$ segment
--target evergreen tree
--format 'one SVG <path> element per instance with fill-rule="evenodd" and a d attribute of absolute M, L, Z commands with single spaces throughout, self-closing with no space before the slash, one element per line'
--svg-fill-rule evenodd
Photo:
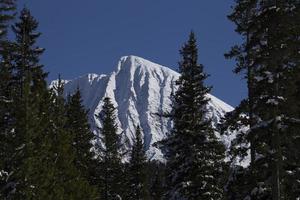
<path fill-rule="evenodd" d="M 45 118 L 43 105 L 45 97 L 48 93 L 46 79 L 47 74 L 42 71 L 43 66 L 39 64 L 39 56 L 43 53 L 43 49 L 36 46 L 36 41 L 40 34 L 36 32 L 38 25 L 37 21 L 32 17 L 29 10 L 23 9 L 20 16 L 19 22 L 13 26 L 13 30 L 16 36 L 15 47 L 13 54 L 13 61 L 15 65 L 14 82 L 14 90 L 13 97 L 16 123 L 14 131 L 14 140 L 12 144 L 14 147 L 15 151 L 12 158 L 14 162 L 13 167 L 14 173 L 12 177 L 15 181 L 17 189 L 16 190 L 15 198 L 25 198 L 29 195 L 31 195 L 31 189 L 35 186 L 30 176 L 38 158 L 37 153 L 40 146 L 40 141 L 42 141 L 43 127 L 41 123 Z"/>
<path fill-rule="evenodd" d="M 222 176 L 224 173 L 224 163 L 225 149 L 222 143 L 215 136 L 210 120 L 206 118 L 206 106 L 209 100 L 205 95 L 210 91 L 209 87 L 204 86 L 204 80 L 208 77 L 203 71 L 203 66 L 197 63 L 198 59 L 196 41 L 193 31 L 189 39 L 180 52 L 182 57 L 179 70 L 181 75 L 177 83 L 178 89 L 174 97 L 173 108 L 173 117 L 174 126 L 172 131 L 165 141 L 162 142 L 166 152 L 167 168 L 167 182 L 168 190 L 166 195 L 166 199 L 186 199 L 190 200 L 197 199 L 223 199 L 223 189 Z"/>
<path fill-rule="evenodd" d="M 11 60 L 11 44 L 6 38 L 8 26 L 13 19 L 14 18 L 15 2 L 11 0 L 2 1 L 0 3 L 0 139 L 0 180 L 0 198 L 7 198 L 9 194 L 12 189 L 12 185 L 10 181 L 9 176 L 12 172 L 12 165 L 13 146 L 11 145 L 13 140 L 13 135 L 12 131 L 14 126 L 13 105 L 12 95 L 13 69 L 13 64 Z"/>
<path fill-rule="evenodd" d="M 165 175 L 165 165 L 162 163 L 158 161 L 150 161 L 149 163 L 148 161 L 147 174 L 149 177 L 149 185 L 150 199 L 153 200 L 159 199 L 163 199 L 163 198 L 165 191 L 165 179 L 164 181 Z"/>
<path fill-rule="evenodd" d="M 43 70 L 43 66 L 39 64 L 39 56 L 43 53 L 43 49 L 36 46 L 36 41 L 40 34 L 36 32 L 38 24 L 36 20 L 32 17 L 28 9 L 22 9 L 19 22 L 13 28 L 16 36 L 15 49 L 13 53 L 13 61 L 15 65 L 14 82 L 14 93 L 13 95 L 16 123 L 14 131 L 14 140 L 12 144 L 15 150 L 12 156 L 14 173 L 10 176 L 15 184 L 15 191 L 12 196 L 13 199 L 82 199 L 86 198 L 91 199 L 95 197 L 94 191 L 80 174 L 74 165 L 74 150 L 72 146 L 73 137 L 66 127 L 66 115 L 65 102 L 62 96 L 63 87 L 59 87 L 56 95 L 49 92 L 46 81 L 47 74 Z"/>
<path fill-rule="evenodd" d="M 300 141 L 299 134 L 300 126 L 299 122 L 300 116 L 300 104 L 299 100 L 300 96 L 300 74 L 299 67 L 294 70 L 294 74 L 293 78 L 294 82 L 294 87 L 290 90 L 293 91 L 291 94 L 290 102 L 287 103 L 289 108 L 294 111 L 293 112 L 294 119 L 289 126 L 288 132 L 291 134 L 290 139 L 287 143 L 287 148 L 283 149 L 283 153 L 286 158 L 284 168 L 288 172 L 284 178 L 284 184 L 286 192 L 285 197 L 287 199 L 296 199 L 300 197 L 300 168 L 299 170 L 300 162 Z M 300 66 L 300 60 L 299 58 L 297 66 Z"/>
<path fill-rule="evenodd" d="M 136 130 L 135 138 L 131 152 L 128 169 L 127 174 L 128 172 L 128 186 L 129 188 L 127 196 L 128 195 L 126 199 L 131 200 L 145 200 L 150 199 L 148 188 L 148 184 L 146 172 L 146 164 L 147 160 L 144 148 L 144 144 L 143 142 L 141 130 L 139 126 L 138 126 Z"/>
<path fill-rule="evenodd" d="M 238 1 L 230 18 L 237 26 L 237 32 L 245 37 L 245 42 L 239 46 L 235 46 L 228 57 L 235 57 L 237 61 L 237 72 L 243 72 L 246 68 L 246 76 L 248 81 L 249 97 L 249 104 L 248 108 L 243 110 L 244 114 L 250 119 L 246 124 L 250 125 L 250 130 L 246 132 L 240 141 L 236 140 L 235 145 L 237 147 L 244 143 L 250 144 L 251 151 L 250 158 L 251 156 L 250 174 L 252 181 L 248 189 L 248 198 L 257 199 L 290 199 L 286 195 L 291 193 L 290 189 L 293 182 L 284 180 L 291 174 L 295 174 L 297 170 L 290 166 L 291 163 L 296 164 L 290 158 L 289 152 L 292 152 L 296 141 L 295 137 L 298 133 L 291 134 L 293 127 L 294 115 L 288 105 L 293 99 L 290 95 L 294 82 L 291 78 L 295 69 L 299 62 L 299 36 L 299 23 L 297 23 L 299 16 L 299 1 L 267 0 L 247 0 L 243 1 Z M 295 178 L 294 184 L 298 185 Z M 289 182 L 289 186 L 285 185 Z M 245 157 L 245 154 L 240 156 Z"/>
<path fill-rule="evenodd" d="M 80 92 L 79 87 L 74 94 L 68 98 L 67 107 L 67 121 L 66 123 L 73 138 L 73 147 L 75 150 L 75 164 L 76 168 L 80 171 L 81 175 L 91 182 L 92 182 L 93 167 L 95 162 L 95 155 L 92 150 L 93 146 L 92 142 L 95 138 L 94 134 L 91 132 L 90 127 L 88 121 L 88 113 L 83 106 Z"/>
<path fill-rule="evenodd" d="M 39 37 L 42 34 L 38 32 L 37 33 L 38 23 L 31 14 L 27 8 L 24 8 L 21 12 L 19 22 L 12 27 L 16 37 L 16 52 L 14 55 L 14 61 L 16 64 L 16 76 L 15 78 L 19 85 L 19 90 L 17 95 L 23 98 L 26 94 L 27 84 L 31 87 L 27 91 L 35 94 L 35 96 L 39 96 L 39 92 L 43 91 L 44 92 L 47 87 L 47 83 L 45 80 L 48 74 L 43 71 L 43 66 L 39 62 L 39 58 L 45 50 L 37 46 L 36 42 Z"/>
<path fill-rule="evenodd" d="M 51 133 L 49 135 L 50 144 L 51 144 L 49 151 L 50 151 L 50 160 L 54 165 L 49 163 L 48 167 L 53 166 L 47 171 L 49 176 L 51 185 L 46 185 L 45 190 L 48 193 L 42 194 L 46 196 L 39 195 L 40 200 L 46 198 L 53 199 L 72 199 L 76 200 L 85 199 L 96 199 L 96 192 L 94 187 L 90 185 L 86 176 L 77 168 L 76 164 L 77 158 L 77 151 L 75 147 L 74 149 L 75 134 L 72 133 L 68 123 L 67 112 L 67 108 L 63 94 L 64 89 L 62 81 L 59 79 L 57 86 L 55 88 L 55 94 L 53 103 L 52 108 L 52 115 L 51 119 L 52 123 L 52 127 L 50 129 Z"/>
<path fill-rule="evenodd" d="M 239 46 L 235 45 L 228 54 L 224 54 L 226 58 L 235 58 L 238 64 L 234 70 L 236 74 L 242 73 L 247 81 L 248 97 L 242 101 L 238 107 L 234 111 L 227 113 L 224 120 L 221 125 L 221 133 L 232 134 L 233 131 L 238 130 L 235 138 L 231 143 L 230 153 L 231 159 L 231 164 L 230 177 L 239 179 L 236 185 L 234 179 L 230 179 L 227 185 L 227 192 L 232 191 L 226 195 L 236 198 L 239 196 L 242 200 L 247 194 L 249 188 L 252 188 L 255 183 L 254 178 L 248 180 L 244 177 L 252 176 L 254 176 L 253 171 L 255 170 L 250 170 L 244 169 L 239 166 L 241 162 L 244 162 L 248 157 L 248 153 L 250 153 L 250 166 L 252 168 L 256 157 L 254 139 L 255 132 L 252 128 L 255 124 L 254 102 L 255 96 L 255 85 L 254 72 L 255 64 L 251 63 L 252 55 L 251 49 L 248 48 L 251 34 L 253 30 L 250 18 L 255 14 L 255 6 L 250 4 L 249 1 L 236 1 L 240 3 L 235 7 L 234 12 L 227 17 L 238 25 L 235 31 L 242 35 L 245 39 L 245 43 Z M 249 130 L 246 130 L 248 126 Z"/>
<path fill-rule="evenodd" d="M 101 163 L 100 168 L 101 172 L 102 186 L 102 192 L 101 198 L 105 200 L 118 200 L 122 198 L 124 192 L 123 191 L 124 187 L 123 182 L 123 165 L 121 161 L 121 140 L 120 135 L 117 134 L 117 129 L 115 113 L 115 108 L 111 102 L 110 98 L 106 97 L 103 102 L 104 103 L 101 111 L 98 116 L 102 123 L 102 127 L 100 130 L 100 139 L 103 145 L 99 144 L 97 145 L 97 149 Z"/>

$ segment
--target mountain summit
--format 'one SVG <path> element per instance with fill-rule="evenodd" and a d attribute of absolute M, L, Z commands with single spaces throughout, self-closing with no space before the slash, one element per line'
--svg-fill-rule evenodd
<path fill-rule="evenodd" d="M 170 97 L 176 90 L 175 81 L 180 77 L 178 73 L 168 68 L 136 56 L 125 56 L 120 59 L 116 70 L 109 75 L 88 74 L 72 80 L 65 81 L 65 94 L 71 94 L 79 87 L 82 94 L 83 102 L 85 106 L 89 111 L 91 127 L 94 133 L 98 134 L 101 123 L 95 116 L 102 110 L 102 101 L 104 97 L 110 97 L 116 109 L 117 122 L 119 127 L 119 133 L 123 134 L 123 138 L 127 143 L 126 149 L 130 147 L 133 141 L 135 128 L 138 124 L 142 128 L 144 135 L 145 147 L 149 159 L 156 159 L 161 160 L 163 157 L 161 151 L 151 144 L 161 140 L 165 137 L 166 133 L 170 131 L 172 124 L 170 119 L 161 114 L 170 112 L 172 103 Z M 216 125 L 224 115 L 225 113 L 233 110 L 233 108 L 219 99 L 209 94 L 210 101 L 207 107 L 209 112 L 207 117 L 212 119 L 213 125 Z M 227 144 L 228 138 L 220 138 Z"/>

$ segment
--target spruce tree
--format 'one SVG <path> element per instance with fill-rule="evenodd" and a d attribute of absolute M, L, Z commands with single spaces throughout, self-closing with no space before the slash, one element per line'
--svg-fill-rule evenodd
<path fill-rule="evenodd" d="M 139 126 L 138 126 L 136 130 L 134 143 L 133 144 L 132 149 L 130 153 L 130 157 L 128 169 L 127 174 L 128 172 L 128 186 L 129 188 L 127 196 L 128 195 L 126 199 L 131 200 L 145 200 L 150 199 L 148 188 L 148 184 L 146 170 L 146 166 L 147 160 L 144 148 L 144 144 L 143 142 L 141 130 Z"/>
<path fill-rule="evenodd" d="M 149 185 L 150 199 L 153 200 L 159 199 L 163 199 L 163 198 L 165 191 L 165 164 L 158 161 L 151 161 L 147 163 L 148 167 L 147 168 L 147 174 L 149 177 Z"/>
<path fill-rule="evenodd" d="M 123 191 L 124 187 L 123 182 L 124 171 L 122 162 L 121 161 L 121 138 L 119 134 L 117 134 L 117 129 L 115 113 L 115 108 L 111 102 L 110 98 L 106 97 L 103 101 L 103 106 L 101 111 L 98 116 L 102 123 L 102 127 L 100 130 L 100 140 L 97 146 L 97 150 L 99 154 L 100 164 L 100 171 L 102 181 L 102 185 L 101 198 L 105 200 L 118 200 L 122 198 L 124 192 Z"/>
<path fill-rule="evenodd" d="M 19 21 L 12 27 L 16 36 L 15 49 L 13 53 L 13 61 L 15 65 L 14 82 L 14 92 L 13 96 L 16 122 L 14 133 L 14 140 L 12 144 L 15 150 L 12 157 L 14 174 L 10 175 L 15 186 L 15 190 L 11 197 L 15 199 L 76 199 L 91 198 L 95 197 L 93 189 L 89 186 L 87 181 L 82 177 L 74 165 L 74 150 L 72 146 L 72 136 L 66 127 L 66 115 L 65 102 L 61 94 L 62 86 L 57 92 L 58 96 L 48 91 L 46 79 L 47 75 L 43 70 L 43 66 L 39 62 L 39 56 L 45 51 L 36 45 L 36 41 L 41 34 L 36 32 L 38 24 L 28 9 L 22 9 Z"/>
<path fill-rule="evenodd" d="M 51 164 L 50 162 L 48 166 L 52 166 L 49 171 L 47 175 L 49 175 L 51 185 L 45 186 L 46 196 L 48 192 L 49 197 L 39 196 L 42 200 L 43 198 L 56 199 L 72 199 L 76 200 L 85 199 L 96 199 L 96 191 L 94 187 L 90 185 L 86 176 L 77 168 L 76 163 L 77 150 L 74 148 L 75 134 L 72 133 L 68 123 L 67 112 L 67 108 L 65 100 L 63 95 L 64 91 L 64 87 L 62 81 L 59 79 L 57 86 L 55 88 L 55 92 L 54 99 L 52 107 L 52 115 L 51 119 L 52 123 L 52 127 L 50 129 L 49 139 L 51 145 L 49 150 L 50 152 L 50 161 L 55 164 Z"/>
<path fill-rule="evenodd" d="M 286 114 L 285 121 L 286 125 L 282 139 L 282 148 L 283 162 L 282 166 L 283 170 L 282 177 L 282 198 L 287 199 L 295 199 L 300 198 L 300 168 L 299 170 L 300 162 L 299 158 L 300 156 L 300 150 L 299 146 L 300 142 L 299 138 L 300 122 L 300 108 L 299 104 L 300 90 L 299 77 L 300 79 L 300 56 L 299 52 L 300 40 L 296 38 L 300 33 L 300 25 L 298 22 L 300 18 L 300 2 L 296 1 L 289 2 L 291 6 L 290 11 L 282 16 L 282 20 L 286 25 L 285 36 L 288 37 L 284 46 L 284 52 L 286 59 L 284 62 L 288 68 L 289 73 L 286 73 L 285 78 L 285 88 L 284 95 L 286 100 L 285 103 L 281 109 Z"/>
<path fill-rule="evenodd" d="M 68 97 L 67 108 L 67 120 L 66 124 L 73 138 L 73 142 L 72 143 L 75 150 L 75 163 L 76 168 L 80 171 L 81 175 L 91 182 L 92 182 L 93 167 L 95 163 L 95 155 L 92 150 L 93 147 L 92 140 L 95 140 L 95 135 L 91 132 L 88 120 L 88 113 L 82 104 L 81 94 L 79 88 L 78 88 L 74 94 Z"/>
<path fill-rule="evenodd" d="M 198 53 L 195 36 L 192 31 L 188 41 L 183 47 L 181 51 L 182 61 L 178 64 L 180 65 L 179 72 L 182 74 L 177 82 L 178 89 L 174 96 L 173 109 L 173 119 L 174 127 L 168 137 L 162 142 L 163 148 L 166 152 L 167 168 L 167 183 L 168 190 L 166 195 L 166 199 L 186 199 L 190 200 L 197 199 L 223 199 L 223 189 L 222 176 L 224 173 L 224 163 L 225 149 L 222 143 L 215 136 L 210 120 L 206 118 L 206 106 L 209 100 L 206 95 L 210 91 L 210 87 L 204 86 L 204 80 L 208 77 L 203 71 L 203 66 L 198 63 Z"/>
<path fill-rule="evenodd" d="M 284 179 L 284 183 L 286 192 L 285 197 L 287 199 L 296 199 L 300 197 L 300 168 L 299 170 L 300 162 L 300 139 L 299 134 L 300 126 L 299 122 L 300 116 L 300 104 L 299 100 L 300 96 L 300 69 L 299 67 L 294 70 L 294 74 L 293 79 L 294 90 L 292 89 L 291 97 L 291 101 L 287 103 L 289 108 L 293 110 L 294 121 L 289 125 L 289 133 L 291 134 L 290 138 L 287 143 L 287 148 L 283 148 L 283 153 L 286 157 L 286 161 L 284 167 L 285 170 L 289 172 L 285 175 Z M 297 65 L 300 66 L 300 58 Z"/>
<path fill-rule="evenodd" d="M 13 155 L 13 169 L 15 172 L 12 177 L 16 185 L 16 189 L 15 198 L 25 198 L 32 195 L 31 189 L 35 186 L 33 179 L 31 179 L 32 170 L 38 159 L 37 153 L 41 143 L 44 125 L 41 123 L 44 119 L 44 98 L 48 93 L 46 79 L 47 73 L 44 73 L 42 68 L 43 66 L 39 64 L 39 56 L 45 51 L 41 48 L 37 47 L 36 42 L 40 34 L 36 32 L 38 25 L 37 21 L 32 17 L 28 9 L 22 9 L 19 20 L 13 27 L 16 38 L 13 55 L 13 61 L 15 65 L 14 82 L 14 90 L 13 97 L 16 122 L 14 132 L 15 133 L 13 144 L 15 151 Z"/>
<path fill-rule="evenodd" d="M 12 45 L 10 41 L 8 41 L 6 36 L 8 31 L 8 27 L 11 21 L 14 19 L 15 3 L 13 0 L 9 0 L 3 1 L 0 1 L 0 139 L 0 175 L 0 198 L 8 198 L 9 194 L 13 188 L 9 178 L 9 176 L 12 172 L 12 157 L 14 149 L 12 143 L 13 139 L 13 135 L 12 131 L 14 127 L 13 101 L 12 96 L 13 88 L 12 90 L 13 74 L 13 65 L 11 57 L 12 51 L 11 47 Z"/>
<path fill-rule="evenodd" d="M 296 141 L 294 136 L 298 133 L 291 133 L 293 129 L 295 118 L 289 104 L 292 100 L 290 94 L 294 84 L 291 78 L 299 60 L 298 46 L 299 24 L 297 22 L 299 18 L 299 1 L 267 0 L 262 1 L 254 0 L 255 1 L 248 0 L 244 1 L 238 1 L 230 18 L 237 26 L 237 32 L 245 37 L 243 44 L 232 49 L 230 56 L 236 58 L 238 72 L 243 72 L 243 69 L 248 69 L 245 74 L 248 80 L 249 97 L 252 102 L 244 114 L 248 114 L 250 129 L 242 139 L 251 146 L 251 164 L 249 169 L 252 182 L 248 190 L 248 198 L 259 199 L 290 199 L 286 195 L 291 193 L 287 181 L 291 187 L 292 183 L 285 180 L 291 174 L 295 174 L 297 170 L 291 168 L 290 164 L 294 163 L 290 158 L 289 152 L 293 151 Z M 241 146 L 241 142 L 236 139 L 236 147 Z M 247 73 L 251 68 L 251 76 Z M 245 158 L 245 154 L 240 156 Z M 293 184 L 297 184 L 296 179 Z M 251 85 L 249 80 L 251 78 Z"/>
<path fill-rule="evenodd" d="M 247 82 L 248 95 L 246 99 L 242 100 L 235 110 L 226 114 L 225 118 L 221 126 L 221 133 L 232 134 L 232 132 L 236 132 L 235 139 L 232 141 L 229 153 L 231 158 L 231 166 L 229 182 L 227 184 L 227 195 L 235 198 L 239 197 L 242 200 L 247 194 L 249 189 L 255 187 L 255 178 L 254 162 L 256 158 L 254 137 L 256 131 L 251 127 L 255 126 L 256 120 L 255 115 L 254 104 L 256 96 L 255 87 L 256 82 L 254 78 L 255 77 L 254 72 L 256 65 L 252 60 L 254 59 L 253 50 L 249 47 L 253 29 L 253 25 L 251 19 L 256 13 L 255 10 L 255 4 L 251 4 L 251 1 L 235 1 L 239 2 L 234 9 L 234 11 L 227 17 L 232 21 L 237 24 L 236 32 L 242 35 L 245 41 L 241 46 L 235 45 L 229 53 L 225 54 L 225 57 L 229 59 L 235 58 L 237 64 L 234 73 L 243 75 Z M 250 167 L 252 170 L 240 168 L 241 162 L 246 162 L 250 156 Z M 245 178 L 252 175 L 251 179 Z M 234 183 L 238 181 L 238 184 Z"/>

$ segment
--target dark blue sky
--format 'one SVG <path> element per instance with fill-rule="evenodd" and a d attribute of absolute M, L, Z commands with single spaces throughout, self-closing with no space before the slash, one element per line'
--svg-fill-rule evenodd
<path fill-rule="evenodd" d="M 198 39 L 199 51 L 199 62 L 205 65 L 205 70 L 211 75 L 206 83 L 213 85 L 213 94 L 232 105 L 237 105 L 246 92 L 244 81 L 232 73 L 234 63 L 224 58 L 224 53 L 229 50 L 232 45 L 239 42 L 240 38 L 234 31 L 234 26 L 225 16 L 230 13 L 233 0 L 133 0 L 48 0 L 19 0 L 19 7 L 27 6 L 40 23 L 40 30 L 43 34 L 39 42 L 40 46 L 45 47 L 46 51 L 42 59 L 45 69 L 50 72 L 50 80 L 56 78 L 59 72 L 66 79 L 71 79 L 86 73 L 109 73 L 115 69 L 118 59 L 125 55 L 136 55 L 169 67 L 176 69 L 179 58 L 178 50 L 187 39 L 191 28 L 195 31 Z"/>

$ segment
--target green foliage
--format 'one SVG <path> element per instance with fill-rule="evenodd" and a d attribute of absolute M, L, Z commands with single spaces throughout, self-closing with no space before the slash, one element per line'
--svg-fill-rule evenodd
<path fill-rule="evenodd" d="M 95 135 L 91 132 L 88 120 L 88 113 L 82 104 L 81 94 L 79 89 L 72 95 L 68 97 L 67 107 L 66 114 L 67 118 L 66 125 L 69 131 L 73 138 L 72 145 L 75 151 L 75 167 L 79 170 L 81 175 L 91 182 L 92 182 L 93 178 L 93 172 L 94 168 L 91 166 L 96 162 L 95 158 L 95 154 L 92 150 L 93 147 L 92 140 L 95 140 Z"/>
<path fill-rule="evenodd" d="M 12 133 L 14 121 L 14 112 L 12 108 L 13 106 L 12 93 L 13 89 L 12 85 L 13 81 L 13 65 L 11 59 L 11 54 L 8 47 L 12 44 L 7 40 L 6 36 L 8 27 L 14 16 L 12 12 L 15 10 L 15 6 L 14 1 L 5 1 L 1 0 L 0 3 L 0 139 L 1 137 L 0 144 L 0 199 L 7 197 L 12 189 L 10 182 L 9 176 L 12 171 L 12 158 L 14 149 L 12 145 L 11 145 L 14 139 Z"/>
<path fill-rule="evenodd" d="M 166 152 L 167 166 L 167 175 L 166 184 L 168 188 L 166 199 L 177 199 L 181 198 L 186 199 L 223 199 L 223 192 L 222 175 L 224 175 L 224 165 L 225 149 L 221 142 L 219 142 L 215 136 L 210 120 L 206 120 L 206 105 L 209 100 L 205 95 L 210 91 L 209 87 L 204 86 L 204 80 L 208 77 L 203 71 L 203 66 L 198 64 L 198 52 L 194 33 L 192 31 L 189 40 L 180 51 L 182 58 L 179 71 L 182 74 L 177 82 L 178 89 L 174 97 L 173 108 L 173 115 L 172 117 L 174 124 L 173 130 L 167 139 L 162 143 Z"/>
<path fill-rule="evenodd" d="M 49 182 L 52 184 L 52 192 L 48 191 L 53 195 L 52 199 L 93 199 L 96 197 L 96 193 L 95 188 L 89 185 L 88 178 L 85 174 L 81 173 L 81 168 L 77 168 L 76 162 L 78 158 L 76 153 L 79 151 L 78 146 L 73 145 L 76 140 L 76 135 L 71 132 L 78 127 L 68 124 L 67 111 L 67 107 L 63 95 L 63 85 L 59 80 L 58 86 L 56 89 L 56 95 L 55 95 L 52 107 L 52 126 L 50 129 L 51 132 L 49 140 L 51 140 L 51 146 L 50 153 L 52 156 L 51 161 L 55 164 L 52 164 L 53 168 L 50 178 L 54 179 Z M 85 150 L 89 152 L 89 149 Z M 72 128 L 68 127 L 71 126 Z"/>
<path fill-rule="evenodd" d="M 115 109 L 110 99 L 106 97 L 103 102 L 103 106 L 101 111 L 98 116 L 102 123 L 102 127 L 100 130 L 100 139 L 102 142 L 103 146 L 100 144 L 98 144 L 97 149 L 101 162 L 100 166 L 102 183 L 102 191 L 101 198 L 105 200 L 117 200 L 124 195 L 124 167 L 121 161 L 121 137 L 117 133 L 117 129 L 115 113 Z"/>
<path fill-rule="evenodd" d="M 147 163 L 147 170 L 146 170 L 148 177 L 149 190 L 150 194 L 150 198 L 151 200 L 162 199 L 165 193 L 165 164 L 162 163 L 158 161 L 151 161 Z"/>
<path fill-rule="evenodd" d="M 14 102 L 15 118 L 16 123 L 14 129 L 14 139 L 13 143 L 15 150 L 13 157 L 14 162 L 12 168 L 14 172 L 12 176 L 13 179 L 17 179 L 15 196 L 18 198 L 25 198 L 35 194 L 30 191 L 35 187 L 34 180 L 35 178 L 30 175 L 34 174 L 33 170 L 39 165 L 39 153 L 41 142 L 43 138 L 44 129 L 47 123 L 42 125 L 42 122 L 47 122 L 46 108 L 42 105 L 45 105 L 45 98 L 48 92 L 45 78 L 47 74 L 43 72 L 42 67 L 39 63 L 39 57 L 42 53 L 35 44 L 39 34 L 36 34 L 37 24 L 36 20 L 30 14 L 29 10 L 23 9 L 20 16 L 19 22 L 12 26 L 17 39 L 14 45 L 13 58 L 13 62 L 15 66 L 14 81 L 14 88 L 12 96 Z"/>
<path fill-rule="evenodd" d="M 46 80 L 47 74 L 43 70 L 43 66 L 39 64 L 39 58 L 44 50 L 36 46 L 36 42 L 41 33 L 36 32 L 38 25 L 37 21 L 32 17 L 29 9 L 23 9 L 18 22 L 13 26 L 13 30 L 16 36 L 16 41 L 10 44 L 12 48 L 6 48 L 6 52 L 2 57 L 4 60 L 1 65 L 2 76 L 8 83 L 0 82 L 1 92 L 5 97 L 2 101 L 7 103 L 0 106 L 7 111 L 1 118 L 6 126 L 0 134 L 5 136 L 3 141 L 1 138 L 1 148 L 8 148 L 1 152 L 1 198 L 8 199 L 92 199 L 97 198 L 95 190 L 75 166 L 75 149 L 73 146 L 73 134 L 67 126 L 66 108 L 65 101 L 63 97 L 63 86 L 60 81 L 55 92 L 49 91 Z M 81 116 L 86 120 L 85 116 Z M 5 86 L 9 87 L 4 89 Z"/>
<path fill-rule="evenodd" d="M 136 130 L 135 140 L 134 141 L 132 149 L 130 153 L 130 157 L 128 169 L 127 171 L 128 175 L 128 187 L 129 187 L 126 199 L 131 200 L 145 200 L 150 199 L 148 188 L 148 178 L 146 172 L 146 166 L 147 160 L 144 148 L 144 144 L 143 142 L 141 130 L 139 126 L 138 126 Z"/>
<path fill-rule="evenodd" d="M 240 126 L 250 126 L 249 131 L 240 133 L 240 135 L 233 143 L 234 156 L 238 156 L 244 158 L 247 154 L 247 150 L 250 150 L 251 165 L 249 167 L 249 172 L 251 177 L 251 181 L 247 187 L 242 189 L 248 193 L 248 198 L 259 199 L 290 199 L 292 192 L 293 185 L 298 185 L 296 179 L 291 179 L 291 175 L 298 174 L 294 160 L 290 155 L 294 151 L 296 156 L 295 145 L 299 142 L 295 139 L 298 134 L 295 111 L 296 99 L 291 95 L 295 87 L 295 77 L 299 64 L 299 39 L 297 39 L 300 31 L 299 21 L 299 1 L 287 1 L 279 0 L 269 1 L 247 0 L 243 1 L 236 1 L 236 5 L 229 19 L 235 23 L 237 27 L 236 31 L 244 37 L 244 43 L 238 46 L 234 46 L 227 57 L 236 59 L 237 65 L 235 72 L 244 74 L 248 83 L 248 98 L 239 108 L 239 112 L 235 111 L 234 117 L 227 118 L 227 124 L 230 129 Z"/>

